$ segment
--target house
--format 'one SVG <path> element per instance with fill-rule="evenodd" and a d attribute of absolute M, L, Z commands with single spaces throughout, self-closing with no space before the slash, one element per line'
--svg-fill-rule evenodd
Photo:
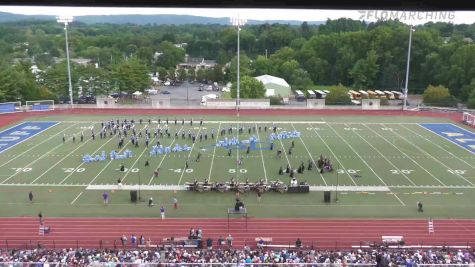
<path fill-rule="evenodd" d="M 266 97 L 275 96 L 283 97 L 287 97 L 290 96 L 291 92 L 291 88 L 290 86 L 284 79 L 277 77 L 269 75 L 260 75 L 262 76 L 255 77 L 255 78 L 263 83 L 266 90 L 266 94 L 265 92 Z"/>
<path fill-rule="evenodd" d="M 209 69 L 214 67 L 217 65 L 216 60 L 206 60 L 202 57 L 198 58 L 194 58 L 190 57 L 187 55 L 185 55 L 185 62 L 177 65 L 177 69 L 184 69 L 188 70 L 193 69 L 196 71 L 199 69 Z"/>

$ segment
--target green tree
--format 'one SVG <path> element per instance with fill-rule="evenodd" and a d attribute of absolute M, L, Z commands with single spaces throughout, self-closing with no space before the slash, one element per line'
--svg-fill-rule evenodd
<path fill-rule="evenodd" d="M 136 59 L 131 59 L 133 60 L 124 61 L 118 65 L 114 66 L 113 78 L 117 81 L 119 90 L 131 93 L 135 91 L 142 91 L 150 86 L 151 82 L 146 66 L 140 61 Z"/>
<path fill-rule="evenodd" d="M 265 88 L 263 84 L 263 83 L 252 77 L 248 76 L 242 76 L 240 80 L 240 98 L 263 98 L 265 95 Z M 238 97 L 237 96 L 237 83 L 233 83 L 231 87 L 231 96 L 234 98 Z"/>
<path fill-rule="evenodd" d="M 187 73 L 185 69 L 181 68 L 179 70 L 178 68 L 177 74 L 178 72 L 177 77 L 177 79 L 180 81 L 184 81 L 187 77 Z"/>
<path fill-rule="evenodd" d="M 450 94 L 449 89 L 441 85 L 437 86 L 429 85 L 423 94 L 423 100 L 424 104 L 432 106 L 441 106 L 448 107 L 453 106 L 457 103 L 455 97 Z"/>
<path fill-rule="evenodd" d="M 291 76 L 289 81 L 292 86 L 292 88 L 294 88 L 298 90 L 306 90 L 307 88 L 313 84 L 313 83 L 307 71 L 301 68 L 298 68 L 292 72 Z"/>
<path fill-rule="evenodd" d="M 183 61 L 185 56 L 185 51 L 184 49 L 175 47 L 173 43 L 167 41 L 163 41 L 160 45 L 160 52 L 164 54 L 158 57 L 158 61 L 157 63 L 161 66 L 168 69 L 171 68 L 175 68 L 177 64 Z"/>
<path fill-rule="evenodd" d="M 332 86 L 327 89 L 331 92 L 326 96 L 325 104 L 329 105 L 347 105 L 351 104 L 351 100 L 348 94 L 348 88 L 347 88 L 341 84 L 337 85 L 339 86 Z"/>
<path fill-rule="evenodd" d="M 469 95 L 467 103 L 467 107 L 471 109 L 475 109 L 475 78 L 474 78 L 469 86 L 471 88 L 466 90 L 469 91 Z"/>
<path fill-rule="evenodd" d="M 354 80 L 353 86 L 364 89 L 367 88 L 374 87 L 375 81 L 379 70 L 379 66 L 377 62 L 378 57 L 375 50 L 370 50 L 367 54 L 366 58 L 358 60 L 353 67 L 349 72 L 349 76 Z"/>
<path fill-rule="evenodd" d="M 246 54 L 242 53 L 240 53 L 240 76 L 249 76 L 253 75 L 254 71 L 251 64 L 251 60 Z M 230 69 L 230 73 L 232 81 L 236 81 L 237 77 L 237 56 L 235 56 L 231 61 Z"/>

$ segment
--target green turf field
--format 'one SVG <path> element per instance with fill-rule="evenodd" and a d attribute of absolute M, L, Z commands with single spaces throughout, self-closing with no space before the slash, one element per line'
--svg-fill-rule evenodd
<path fill-rule="evenodd" d="M 250 216 L 259 217 L 441 217 L 473 218 L 475 213 L 475 154 L 421 127 L 418 122 L 453 123 L 444 119 L 404 117 L 242 117 L 238 123 L 245 129 L 238 139 L 245 140 L 253 135 L 261 141 L 250 151 L 233 149 L 230 157 L 227 149 L 215 146 L 215 140 L 211 140 L 211 128 L 215 130 L 215 139 L 220 140 L 237 136 L 237 129 L 231 135 L 219 136 L 219 130 L 237 126 L 236 117 L 206 117 L 201 128 L 196 117 L 192 127 L 188 122 L 181 126 L 181 116 L 176 126 L 171 115 L 169 123 L 171 137 L 164 136 L 159 140 L 163 146 L 188 145 L 192 150 L 151 157 L 141 137 L 139 149 L 131 145 L 127 137 L 125 148 L 117 149 L 117 137 L 91 140 L 90 135 L 91 126 L 99 133 L 101 120 L 118 119 L 112 116 L 51 116 L 37 119 L 61 122 L 55 126 L 0 154 L 0 216 L 34 216 L 40 210 L 47 216 L 157 216 L 160 204 L 170 208 L 169 217 L 226 217 L 226 207 L 233 207 L 234 193 L 198 193 L 180 190 L 185 183 L 195 180 L 228 181 L 233 177 L 242 181 L 248 179 L 253 182 L 263 178 L 269 182 L 278 179 L 287 183 L 291 180 L 288 174 L 278 175 L 279 167 L 285 168 L 289 163 L 294 169 L 303 162 L 306 167 L 309 161 L 315 161 L 322 155 L 330 158 L 336 171 L 321 174 L 314 169 L 295 176 L 300 181 L 308 181 L 313 191 L 307 194 L 265 193 L 260 203 L 253 192 L 243 196 Z M 86 154 L 95 155 L 105 151 L 107 155 L 114 149 L 121 153 L 128 148 L 135 155 L 130 159 L 82 163 L 82 157 Z M 274 140 L 274 150 L 268 150 L 270 130 L 264 131 L 264 126 L 271 126 L 274 121 L 279 131 L 300 131 L 301 138 Z M 152 196 L 158 207 L 148 208 L 145 203 L 130 204 L 129 187 L 140 184 L 142 200 Z M 152 131 L 151 146 L 156 144 L 152 129 L 164 126 L 164 116 L 160 126 L 157 122 L 157 117 L 144 117 L 144 123 L 135 125 L 138 130 L 148 126 Z M 207 133 L 209 139 L 192 143 L 188 138 L 175 137 L 176 130 L 194 131 L 197 135 Z M 337 188 L 339 202 L 328 204 L 323 203 L 323 190 L 331 190 L 334 201 Z M 111 193 L 111 205 L 104 207 L 100 196 L 105 189 Z M 296 143 L 291 155 L 284 153 L 281 158 L 276 158 L 276 150 L 281 149 L 287 152 L 292 140 Z M 175 189 L 181 207 L 176 211 L 171 210 L 172 198 Z M 423 201 L 426 211 L 422 214 L 415 209 L 416 201 Z M 30 190 L 35 194 L 35 204 L 29 204 L 27 195 Z M 116 190 L 118 178 L 123 180 L 124 190 Z M 153 170 L 160 168 L 158 179 L 153 177 Z M 121 162 L 126 166 L 126 172 L 119 172 Z M 249 134 L 247 128 L 256 126 L 256 131 Z M 85 136 L 84 142 L 78 141 L 81 131 Z M 200 162 L 194 162 L 198 153 L 202 154 Z M 237 159 L 243 156 L 242 166 L 237 165 Z M 75 144 L 71 139 L 73 134 L 77 135 Z M 147 158 L 151 166 L 143 166 Z M 185 161 L 189 162 L 189 168 L 185 169 Z M 153 124 L 145 123 L 150 118 Z M 67 142 L 62 142 L 63 133 Z M 354 177 L 356 172 L 362 177 Z"/>

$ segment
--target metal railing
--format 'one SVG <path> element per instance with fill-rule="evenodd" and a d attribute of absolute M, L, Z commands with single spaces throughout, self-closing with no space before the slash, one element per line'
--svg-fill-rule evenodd
<path fill-rule="evenodd" d="M 302 241 L 301 247 L 296 247 L 294 242 L 290 241 L 274 241 L 270 243 L 263 242 L 262 248 L 267 249 L 318 250 L 327 250 L 370 249 L 383 247 L 394 250 L 401 249 L 444 249 L 448 250 L 469 249 L 475 249 L 475 240 L 459 241 L 421 241 L 398 245 L 396 244 L 383 244 L 382 242 L 370 241 L 362 241 L 358 242 L 350 241 L 336 241 L 310 240 L 308 241 Z M 0 248 L 11 249 L 49 249 L 72 248 L 121 249 L 125 250 L 139 248 L 138 244 L 132 245 L 128 242 L 124 246 L 119 239 L 115 240 L 65 240 L 43 239 L 7 239 L 0 242 Z M 246 239 L 242 242 L 234 241 L 241 246 L 234 245 L 233 249 L 241 249 L 245 247 L 258 248 L 257 243 L 254 239 L 250 240 Z M 174 243 L 172 247 L 182 247 L 192 250 L 206 249 L 206 238 L 203 238 L 201 243 L 203 248 L 186 246 L 180 243 Z M 151 240 L 151 244 L 155 245 L 154 247 L 160 248 L 169 247 L 171 243 L 160 240 Z M 213 248 L 218 249 L 227 249 L 230 247 L 226 244 L 219 244 L 215 239 L 213 243 Z M 145 245 L 140 248 L 152 248 Z"/>

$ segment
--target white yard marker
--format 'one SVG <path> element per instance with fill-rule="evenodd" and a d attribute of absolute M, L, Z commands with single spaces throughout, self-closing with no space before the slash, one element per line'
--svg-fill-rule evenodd
<path fill-rule="evenodd" d="M 470 164 L 464 160 L 457 156 L 451 152 L 445 149 L 441 146 L 434 142 L 424 136 L 423 136 L 415 131 L 412 130 L 402 125 L 401 125 L 402 127 L 411 132 L 419 136 L 429 142 L 443 150 L 447 153 L 451 155 L 455 158 L 463 162 L 467 165 L 473 169 L 475 169 L 475 166 Z M 435 134 L 431 131 L 430 131 L 422 126 L 420 125 L 419 125 L 420 127 L 433 134 Z M 444 138 L 444 140 L 448 140 L 455 144 L 456 144 L 456 143 L 448 139 Z M 460 146 L 461 145 L 457 144 L 458 145 Z M 465 147 L 464 149 L 466 149 Z"/>
<path fill-rule="evenodd" d="M 331 130 L 342 140 L 347 144 L 350 148 L 360 159 L 375 175 L 386 187 L 387 185 L 384 181 L 373 169 L 359 154 L 346 140 L 342 138 L 338 132 L 333 129 L 330 125 L 328 125 Z M 403 206 L 406 206 L 406 204 L 395 194 L 393 194 Z"/>
<path fill-rule="evenodd" d="M 268 181 L 266 170 L 265 164 L 264 162 L 264 158 L 262 150 L 262 145 L 261 140 L 259 134 L 259 130 L 257 130 L 258 135 L 258 139 L 259 143 L 260 151 L 262 162 L 264 172 L 265 180 L 266 184 Z M 255 124 L 255 127 L 258 128 L 257 124 Z"/>
<path fill-rule="evenodd" d="M 215 155 L 215 153 L 217 145 L 218 136 L 220 136 L 221 124 L 220 122 L 218 128 L 218 129 L 216 133 L 216 137 L 214 141 L 214 146 L 212 158 L 210 169 L 208 177 L 208 180 L 211 181 L 211 175 L 212 171 L 214 164 L 213 166 Z"/>
<path fill-rule="evenodd" d="M 159 164 L 156 169 L 159 169 L 161 166 L 165 158 L 166 158 L 168 154 L 163 154 L 163 156 Z M 152 175 L 149 181 L 148 185 L 150 185 L 152 183 L 154 176 L 155 175 Z M 170 145 L 170 147 L 173 145 L 176 140 L 177 137 L 175 137 Z M 182 126 L 178 132 L 180 132 L 183 128 L 185 126 Z M 170 152 L 169 154 L 171 154 Z"/>
<path fill-rule="evenodd" d="M 90 141 L 92 139 L 88 139 L 86 142 L 82 142 L 80 145 L 65 156 L 63 157 L 49 168 L 35 179 L 29 184 L 32 184 L 38 180 L 42 177 L 52 169 L 60 163 L 67 158 L 76 151 Z"/>
<path fill-rule="evenodd" d="M 121 181 L 124 182 L 128 175 L 139 160 L 148 149 L 146 146 L 140 155 L 134 162 L 131 166 L 127 171 L 125 175 L 124 176 Z M 150 145 L 155 142 L 156 138 L 155 136 L 153 139 L 152 137 L 152 141 L 149 141 L 149 145 Z M 158 133 L 157 136 L 158 138 Z M 160 130 L 160 127 L 159 128 Z M 139 167 L 140 169 L 140 166 Z"/>
<path fill-rule="evenodd" d="M 197 141 L 196 139 L 194 144 L 193 142 L 191 149 L 190 152 L 189 152 L 187 157 L 186 160 L 188 160 L 190 156 Z M 186 170 L 186 167 L 184 167 L 178 182 L 178 185 L 180 185 L 180 183 L 184 174 Z M 196 135 L 197 137 L 200 132 L 202 128 L 201 125 Z"/>
<path fill-rule="evenodd" d="M 393 132 L 397 135 L 402 139 L 409 143 L 420 151 L 428 156 L 441 165 L 447 168 L 447 170 L 452 169 L 449 167 L 441 161 L 436 158 L 429 153 L 424 150 L 412 142 L 404 138 L 399 134 L 397 132 Z M 471 185 L 474 186 L 475 186 L 475 184 L 474 184 L 461 175 L 457 173 L 453 173 L 457 176 L 461 178 Z"/>
<path fill-rule="evenodd" d="M 357 135 L 371 147 L 373 148 L 373 150 L 380 154 L 386 161 L 403 175 L 411 184 L 415 186 L 416 184 L 407 176 L 396 166 L 389 160 L 388 160 L 384 154 L 383 154 L 377 149 L 369 142 L 359 134 L 355 130 L 351 131 Z"/>
<path fill-rule="evenodd" d="M 70 204 L 73 205 L 77 200 L 83 193 L 83 191 L 81 191 L 77 196 Z"/>
<path fill-rule="evenodd" d="M 109 161 L 99 172 L 88 184 L 89 185 L 91 185 L 100 175 L 114 160 L 109 160 Z M 126 148 L 127 144 L 131 142 L 130 138 L 124 145 L 118 152 L 119 154 Z M 116 139 L 114 138 L 109 138 L 111 139 L 104 144 L 103 145 L 107 144 L 109 142 L 113 139 Z M 140 130 L 140 131 L 144 129 L 146 126 L 145 124 Z M 61 182 L 62 184 L 66 179 L 67 177 Z M 97 152 L 100 148 L 97 150 L 96 150 Z M 70 176 L 72 174 L 71 172 Z M 83 163 L 80 165 L 81 166 Z M 96 153 L 95 151 L 94 153 Z"/>
<path fill-rule="evenodd" d="M 60 147 L 65 145 L 61 142 L 61 143 L 55 146 L 51 149 L 49 150 L 38 158 L 33 161 L 29 163 L 24 167 L 22 168 L 26 168 L 29 167 L 38 161 L 47 156 L 56 149 Z M 4 184 L 16 175 L 20 173 L 21 172 L 17 172 L 11 175 L 6 179 L 0 183 L 0 184 Z"/>
<path fill-rule="evenodd" d="M 322 178 L 325 185 L 326 186 L 328 185 L 322 174 L 318 171 L 317 165 L 315 161 L 307 147 L 302 138 L 303 137 L 299 137 L 306 150 L 312 161 L 314 166 L 315 166 L 315 170 L 321 177 Z M 293 124 L 292 122 L 291 125 L 296 132 L 296 129 Z"/>
<path fill-rule="evenodd" d="M 401 150 L 395 145 L 384 137 L 369 127 L 364 124 L 362 125 L 367 128 L 371 131 L 373 132 L 385 141 L 391 145 L 395 148 L 407 158 L 409 159 L 426 172 L 432 177 L 440 183 L 441 185 L 446 186 L 448 186 L 445 184 L 431 173 L 426 169 L 419 164 L 418 162 L 411 158 L 411 157 Z"/>
<path fill-rule="evenodd" d="M 69 126 L 61 131 L 53 135 L 39 143 L 32 147 L 27 150 L 26 150 L 12 158 L 6 162 L 4 162 L 1 166 L 0 164 L 0 168 L 19 157 L 35 148 L 50 140 L 60 134 L 74 126 L 78 124 L 74 124 L 70 126 Z"/>
<path fill-rule="evenodd" d="M 313 125 L 309 124 L 312 128 L 313 130 L 322 141 L 330 152 L 331 152 L 333 156 L 337 161 L 341 167 L 341 169 L 342 167 L 345 171 L 346 169 L 342 163 L 340 161 L 333 151 L 326 142 L 320 135 L 312 126 Z M 354 184 L 354 185 L 358 185 L 357 184 L 351 175 L 346 170 L 345 172 L 349 177 Z"/>

